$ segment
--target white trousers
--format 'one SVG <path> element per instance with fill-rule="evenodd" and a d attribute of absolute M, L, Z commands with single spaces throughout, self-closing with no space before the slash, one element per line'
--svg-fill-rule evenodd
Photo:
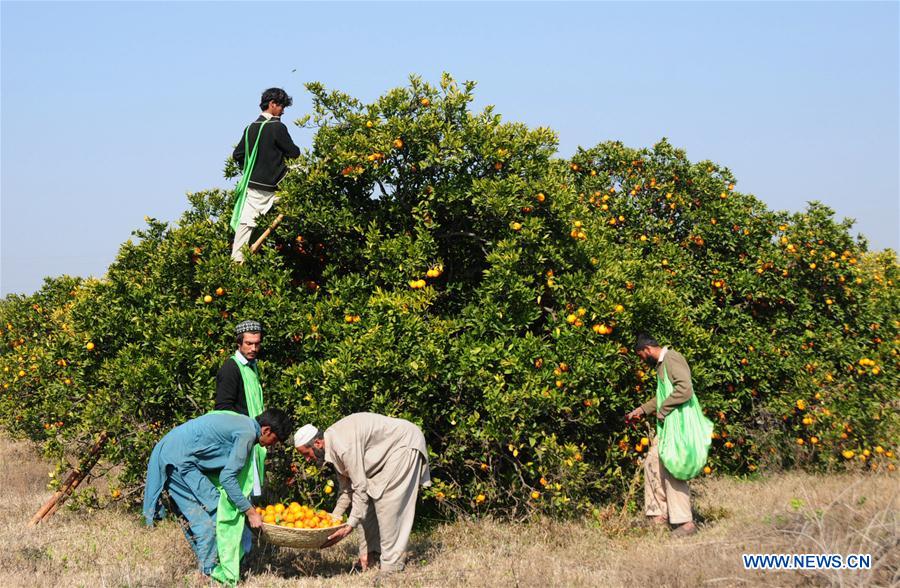
<path fill-rule="evenodd" d="M 235 233 L 231 257 L 235 262 L 243 262 L 244 258 L 242 249 L 249 241 L 253 230 L 256 226 L 256 219 L 270 210 L 277 200 L 274 191 L 265 191 L 253 188 L 248 186 L 245 200 L 238 226 Z"/>
<path fill-rule="evenodd" d="M 370 552 L 380 552 L 381 571 L 399 571 L 404 570 L 406 551 L 414 519 L 419 486 L 430 484 L 430 472 L 425 458 L 416 450 L 411 448 L 404 451 L 399 451 L 391 461 L 396 462 L 386 464 L 385 468 L 395 468 L 395 473 L 380 497 L 376 500 L 370 497 L 368 511 L 363 519 L 361 526 L 359 553 L 361 557 Z"/>

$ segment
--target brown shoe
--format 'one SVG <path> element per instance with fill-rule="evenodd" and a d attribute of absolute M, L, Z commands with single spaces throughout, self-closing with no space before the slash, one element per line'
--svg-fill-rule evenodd
<path fill-rule="evenodd" d="M 692 535 L 697 532 L 697 527 L 693 521 L 690 521 L 679 526 L 672 531 L 672 535 L 679 537 L 684 537 Z"/>
<path fill-rule="evenodd" d="M 648 521 L 651 525 L 656 526 L 661 526 L 668 525 L 668 518 L 663 515 L 654 516 L 648 517 Z"/>

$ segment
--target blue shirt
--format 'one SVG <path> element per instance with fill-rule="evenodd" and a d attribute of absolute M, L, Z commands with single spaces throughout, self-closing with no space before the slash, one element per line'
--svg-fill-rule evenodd
<path fill-rule="evenodd" d="M 235 413 L 204 414 L 177 427 L 165 435 L 154 448 L 148 464 L 144 498 L 143 513 L 148 525 L 161 515 L 160 496 L 168 478 L 172 473 L 177 472 L 196 498 L 209 512 L 217 508 L 220 494 L 206 475 L 218 475 L 219 481 L 228 497 L 241 512 L 251 508 L 251 504 L 241 491 L 238 476 L 252 454 L 252 448 L 258 441 L 261 431 L 257 420 Z"/>

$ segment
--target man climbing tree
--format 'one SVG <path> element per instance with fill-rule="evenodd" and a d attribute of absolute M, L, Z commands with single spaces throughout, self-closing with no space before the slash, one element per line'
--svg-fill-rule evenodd
<path fill-rule="evenodd" d="M 286 159 L 298 157 L 301 151 L 293 142 L 287 129 L 280 119 L 285 109 L 292 104 L 292 99 L 282 88 L 270 88 L 263 92 L 260 103 L 261 115 L 246 128 L 233 153 L 233 157 L 244 172 L 236 189 L 237 197 L 231 220 L 231 227 L 235 232 L 231 259 L 243 263 L 243 247 L 248 243 L 257 218 L 270 210 L 277 199 L 275 193 L 279 183 L 287 173 Z"/>

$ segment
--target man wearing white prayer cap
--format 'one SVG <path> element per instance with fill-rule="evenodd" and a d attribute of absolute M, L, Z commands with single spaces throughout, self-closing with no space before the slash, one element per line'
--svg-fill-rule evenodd
<path fill-rule="evenodd" d="M 318 429 L 314 426 L 310 424 L 307 424 L 297 430 L 294 436 L 294 444 L 297 449 L 303 446 L 308 445 L 313 441 L 314 441 L 318 434 Z"/>
<path fill-rule="evenodd" d="M 389 574 L 400 571 L 405 567 L 405 553 L 413 523 L 419 486 L 429 486 L 431 482 L 426 441 L 420 428 L 408 421 L 371 413 L 356 413 L 341 419 L 323 432 L 308 423 L 295 432 L 294 447 L 309 461 L 315 461 L 321 466 L 329 462 L 337 472 L 340 490 L 332 516 L 341 517 L 350 508 L 348 522 L 332 534 L 324 547 L 333 545 L 351 533 L 354 528 L 362 526 L 359 555 L 363 570 L 373 565 L 380 556 L 382 574 Z"/>

